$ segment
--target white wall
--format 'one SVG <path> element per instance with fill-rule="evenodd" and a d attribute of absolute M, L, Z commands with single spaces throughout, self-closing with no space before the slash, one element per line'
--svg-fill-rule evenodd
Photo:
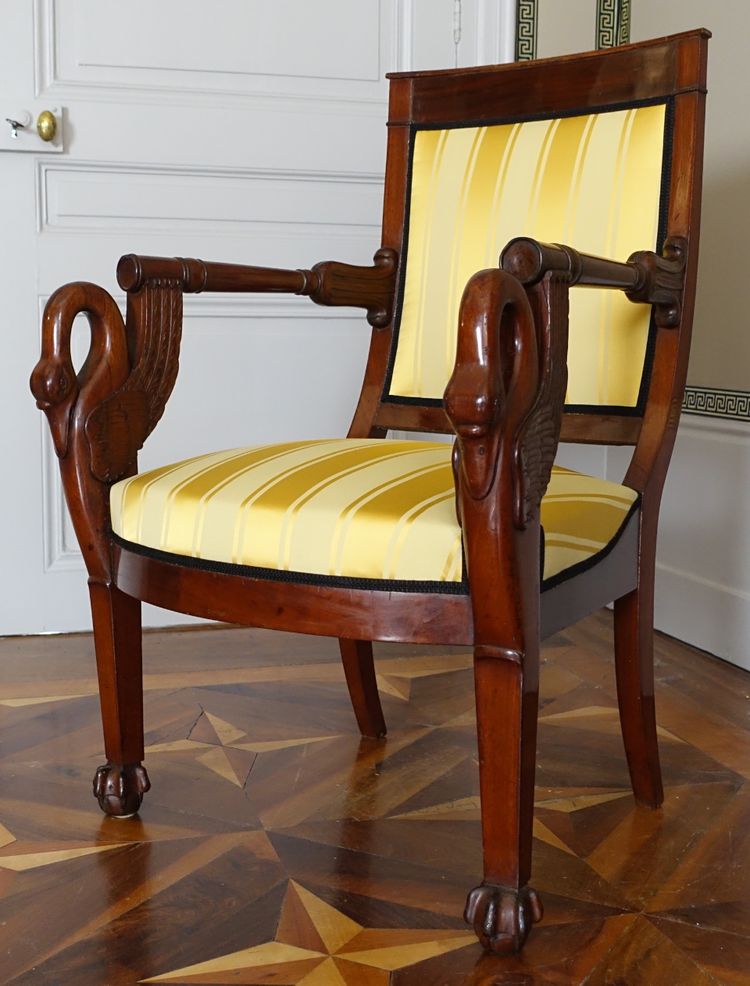
<path fill-rule="evenodd" d="M 90 0 L 3 0 L 0 71 L 0 120 L 37 101 L 66 107 L 65 152 L 51 157 L 0 151 L 0 209 L 5 233 L 0 242 L 6 389 L 0 436 L 4 462 L 13 464 L 13 481 L 0 484 L 0 513 L 6 518 L 0 573 L 0 634 L 86 629 L 90 625 L 85 570 L 66 511 L 48 430 L 28 391 L 28 376 L 39 352 L 38 329 L 43 303 L 60 284 L 73 280 L 97 281 L 124 304 L 113 274 L 119 255 L 132 252 L 295 268 L 328 258 L 367 264 L 380 243 L 388 71 L 454 65 L 453 0 L 286 0 L 258 5 L 241 0 L 132 0 L 125 6 Z M 329 313 L 301 298 L 211 295 L 186 298 L 181 370 L 173 398 L 141 458 L 143 469 L 216 447 L 345 433 L 360 386 L 371 331 L 362 314 L 342 308 Z M 458 62 L 464 65 L 513 57 L 513 0 L 464 0 Z M 148 609 L 147 623 L 175 623 L 183 617 Z M 86 348 L 83 334 L 74 347 L 80 359 Z"/>
<path fill-rule="evenodd" d="M 631 0 L 632 41 L 674 33 L 704 26 L 714 32 L 709 48 L 707 116 L 702 231 L 694 333 L 688 383 L 719 392 L 723 389 L 739 391 L 746 407 L 750 383 L 750 327 L 745 284 L 750 252 L 745 231 L 750 220 L 750 129 L 745 124 L 750 93 L 750 73 L 747 62 L 747 38 L 750 31 L 750 7 L 745 0 L 727 0 L 709 5 L 703 0 Z M 746 668 L 750 668 L 750 512 L 747 508 L 747 491 L 750 478 L 750 420 L 739 420 L 683 415 L 663 500 L 657 566 L 656 627 Z M 596 0 L 539 0 L 538 51 L 539 57 L 591 49 L 595 43 Z M 627 450 L 609 449 L 603 461 L 592 451 L 572 448 L 561 453 L 568 465 L 622 480 L 629 454 Z"/>

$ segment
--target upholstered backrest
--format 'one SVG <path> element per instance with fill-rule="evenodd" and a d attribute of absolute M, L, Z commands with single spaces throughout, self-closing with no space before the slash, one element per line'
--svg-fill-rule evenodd
<path fill-rule="evenodd" d="M 476 270 L 496 266 L 504 244 L 520 235 L 571 245 L 581 251 L 623 261 L 635 250 L 658 249 L 664 234 L 672 109 L 669 98 L 661 98 L 564 114 L 441 126 L 412 125 L 410 132 L 401 286 L 384 397 L 388 402 L 429 404 L 439 402 L 455 361 L 458 309 L 464 285 Z M 649 372 L 652 332 L 650 307 L 631 304 L 621 293 L 587 288 L 571 291 L 568 409 L 633 414 L 641 407 Z"/>

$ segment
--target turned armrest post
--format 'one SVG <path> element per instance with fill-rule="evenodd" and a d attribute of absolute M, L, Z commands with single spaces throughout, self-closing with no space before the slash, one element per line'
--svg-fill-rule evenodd
<path fill-rule="evenodd" d="M 209 262 L 196 259 L 141 256 L 130 254 L 122 257 L 117 265 L 117 277 L 120 287 L 129 293 L 138 292 L 148 281 L 163 280 L 173 281 L 179 284 L 183 293 L 223 292 L 284 293 L 302 294 L 308 285 L 311 272 Z"/>
<path fill-rule="evenodd" d="M 652 303 L 654 307 L 654 315 L 657 326 L 667 328 L 676 328 L 680 323 L 682 316 L 682 303 L 688 253 L 687 238 L 675 236 L 667 239 L 661 256 L 651 251 L 640 251 L 631 255 L 627 263 L 638 268 L 641 273 L 641 283 L 632 290 L 626 291 L 626 295 L 630 301 Z"/>
<path fill-rule="evenodd" d="M 571 287 L 575 285 L 623 290 L 630 302 L 654 304 L 655 323 L 661 327 L 676 327 L 680 320 L 688 242 L 683 237 L 671 237 L 665 243 L 662 256 L 650 251 L 639 251 L 631 255 L 625 263 L 582 253 L 567 245 L 542 243 L 531 238 L 519 237 L 510 241 L 503 250 L 500 259 L 500 268 L 512 274 L 524 285 L 529 287 L 540 282 L 546 272 L 556 272 L 563 276 Z"/>
<path fill-rule="evenodd" d="M 349 305 L 367 308 L 367 321 L 375 328 L 384 328 L 391 322 L 395 292 L 395 281 L 398 259 L 397 252 L 390 248 L 381 248 L 374 255 L 372 267 L 361 267 L 329 261 L 316 264 L 310 272 L 303 272 L 312 275 L 309 288 L 299 292 L 310 296 L 315 303 L 323 305 Z"/>
<path fill-rule="evenodd" d="M 392 317 L 398 254 L 390 248 L 382 248 L 376 252 L 372 267 L 357 266 L 331 261 L 322 262 L 309 269 L 291 270 L 209 262 L 186 258 L 167 258 L 126 255 L 118 262 L 117 277 L 121 288 L 131 294 L 138 293 L 148 281 L 166 280 L 178 283 L 183 293 L 222 292 L 283 293 L 308 296 L 319 305 L 362 307 L 366 309 L 368 321 L 375 327 L 386 327 Z"/>

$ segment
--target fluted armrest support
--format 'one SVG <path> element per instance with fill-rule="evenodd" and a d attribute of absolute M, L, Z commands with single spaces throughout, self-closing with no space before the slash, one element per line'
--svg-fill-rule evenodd
<path fill-rule="evenodd" d="M 656 325 L 673 328 L 679 324 L 687 253 L 686 241 L 678 236 L 666 240 L 662 257 L 652 251 L 640 251 L 631 255 L 625 263 L 582 253 L 567 245 L 542 243 L 531 238 L 519 237 L 509 242 L 501 254 L 500 265 L 502 269 L 514 275 L 523 285 L 528 286 L 538 283 L 547 272 L 556 272 L 562 275 L 570 286 L 574 285 L 622 289 L 630 301 L 654 304 Z"/>
<path fill-rule="evenodd" d="M 330 261 L 318 263 L 311 269 L 280 269 L 210 262 L 185 258 L 169 258 L 128 255 L 121 258 L 117 270 L 118 283 L 127 292 L 137 292 L 149 281 L 164 279 L 173 280 L 180 284 L 184 293 L 222 292 L 287 293 L 307 296 L 320 305 L 362 307 L 366 309 L 368 321 L 375 327 L 383 327 L 391 322 L 398 254 L 390 248 L 382 248 L 376 252 L 372 266 L 366 267 Z"/>

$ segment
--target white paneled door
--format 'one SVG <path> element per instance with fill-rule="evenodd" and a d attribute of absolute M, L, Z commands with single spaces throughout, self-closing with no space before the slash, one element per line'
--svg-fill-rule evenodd
<path fill-rule="evenodd" d="M 95 280 L 124 302 L 113 275 L 120 254 L 133 252 L 298 268 L 326 258 L 367 264 L 379 243 L 388 69 L 453 65 L 455 0 L 210 0 L 32 0 L 3 0 L 0 27 L 0 127 L 9 129 L 0 142 L 0 288 L 4 393 L 0 426 L 2 440 L 0 634 L 71 630 L 90 625 L 84 571 L 64 505 L 52 445 L 28 390 L 28 375 L 38 356 L 40 311 L 56 286 L 71 280 Z M 358 392 L 370 331 L 360 312 L 317 308 L 305 299 L 209 295 L 186 297 L 181 373 L 164 417 L 140 458 L 142 467 L 220 447 L 298 437 L 344 434 Z M 497 0 L 463 0 L 460 62 L 500 60 L 502 16 L 514 5 Z M 31 126 L 40 107 L 47 105 L 63 115 L 62 150 L 46 148 Z M 18 119 L 27 112 L 30 122 L 14 144 L 6 118 Z M 73 343 L 80 360 L 86 352 L 86 325 L 80 326 Z M 151 610 L 147 622 L 174 622 L 175 616 Z"/>

